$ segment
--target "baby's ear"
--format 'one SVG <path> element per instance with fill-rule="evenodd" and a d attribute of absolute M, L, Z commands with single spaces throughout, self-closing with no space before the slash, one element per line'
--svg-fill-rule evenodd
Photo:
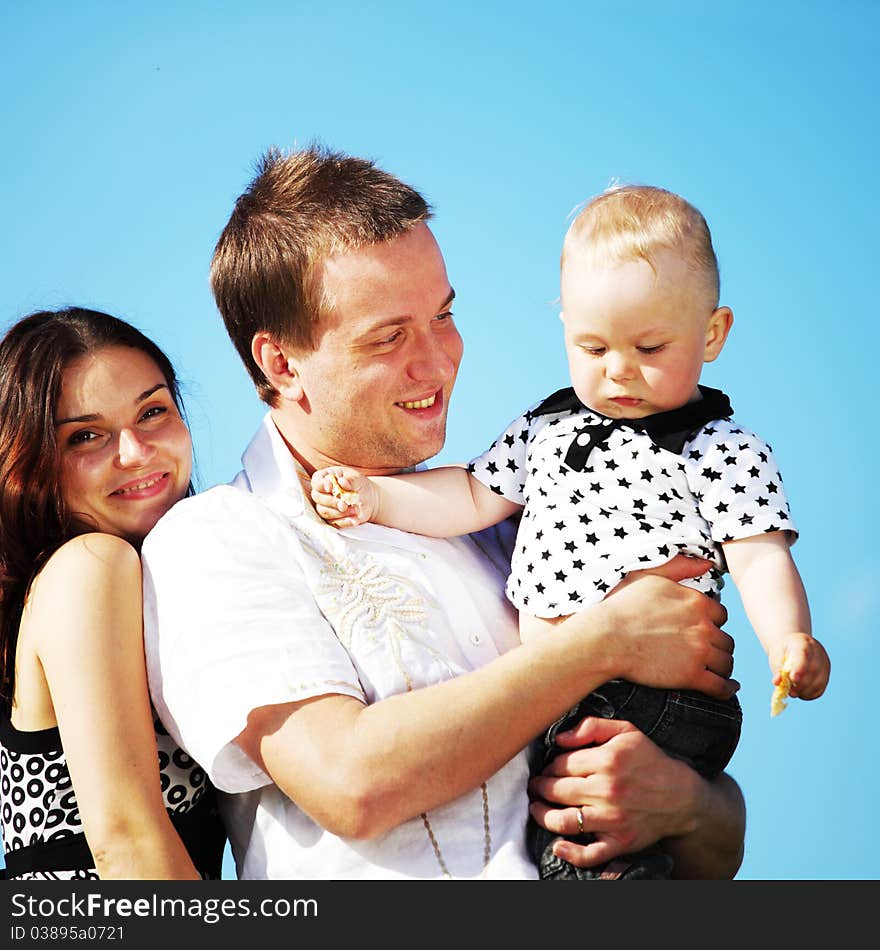
<path fill-rule="evenodd" d="M 285 399 L 299 402 L 304 396 L 296 359 L 287 352 L 286 348 L 269 333 L 262 331 L 253 336 L 251 347 L 252 357 L 268 381 Z"/>
<path fill-rule="evenodd" d="M 704 362 L 712 362 L 718 357 L 725 343 L 733 323 L 733 313 L 729 307 L 723 306 L 715 309 L 709 319 L 706 330 L 706 339 L 704 355 Z"/>

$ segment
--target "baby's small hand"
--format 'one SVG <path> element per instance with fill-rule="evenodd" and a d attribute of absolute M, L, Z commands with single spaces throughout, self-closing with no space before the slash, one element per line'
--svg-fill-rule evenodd
<path fill-rule="evenodd" d="M 329 467 L 315 471 L 311 480 L 311 494 L 317 513 L 325 520 L 339 528 L 356 526 L 370 520 L 375 508 L 375 489 L 368 478 L 355 469 L 340 467 Z"/>
<path fill-rule="evenodd" d="M 785 636 L 779 643 L 770 658 L 774 686 L 779 687 L 783 680 L 783 674 L 787 673 L 790 680 L 789 696 L 806 700 L 816 699 L 824 693 L 830 677 L 830 658 L 820 642 L 806 633 L 795 632 Z"/>

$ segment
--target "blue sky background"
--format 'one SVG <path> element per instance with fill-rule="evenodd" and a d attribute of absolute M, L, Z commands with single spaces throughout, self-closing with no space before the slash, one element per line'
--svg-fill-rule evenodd
<path fill-rule="evenodd" d="M 880 6 L 873 0 L 831 2 L 636 2 L 506 3 L 293 2 L 5 3 L 0 14 L 0 175 L 3 215 L 0 291 L 0 329 L 31 310 L 76 303 L 117 313 L 156 338 L 172 356 L 184 380 L 202 487 L 230 478 L 263 410 L 221 326 L 206 277 L 214 243 L 262 150 L 316 141 L 373 159 L 422 190 L 437 209 L 434 225 L 457 295 L 456 316 L 467 346 L 441 461 L 462 461 L 479 452 L 525 405 L 567 383 L 558 312 L 558 255 L 571 208 L 615 180 L 659 184 L 689 197 L 707 216 L 722 267 L 722 301 L 734 309 L 735 326 L 724 352 L 703 379 L 730 392 L 737 418 L 769 440 L 778 455 L 801 537 L 794 551 L 809 593 L 815 629 L 832 656 L 832 680 L 826 696 L 769 719 L 770 673 L 731 584 L 725 590 L 745 718 L 743 737 L 730 768 L 748 798 L 748 831 L 741 879 L 849 879 L 878 877 L 877 756 L 878 591 L 876 405 L 878 334 L 876 314 L 877 118 Z"/>

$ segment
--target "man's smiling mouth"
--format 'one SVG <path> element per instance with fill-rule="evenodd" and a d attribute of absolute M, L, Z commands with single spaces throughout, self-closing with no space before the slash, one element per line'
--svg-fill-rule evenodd
<path fill-rule="evenodd" d="M 436 400 L 436 394 L 433 395 L 423 400 L 399 402 L 395 404 L 406 409 L 422 409 L 432 407 Z"/>

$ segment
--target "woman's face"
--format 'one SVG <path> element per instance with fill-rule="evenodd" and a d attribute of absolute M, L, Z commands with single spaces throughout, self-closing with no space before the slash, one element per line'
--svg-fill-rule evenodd
<path fill-rule="evenodd" d="M 64 370 L 61 392 L 55 414 L 56 435 L 60 453 L 62 496 L 70 514 L 87 530 L 99 530 L 139 544 L 163 514 L 186 493 L 191 476 L 192 454 L 191 438 L 162 373 L 154 361 L 142 351 L 124 346 L 110 346 L 74 360 Z"/>

